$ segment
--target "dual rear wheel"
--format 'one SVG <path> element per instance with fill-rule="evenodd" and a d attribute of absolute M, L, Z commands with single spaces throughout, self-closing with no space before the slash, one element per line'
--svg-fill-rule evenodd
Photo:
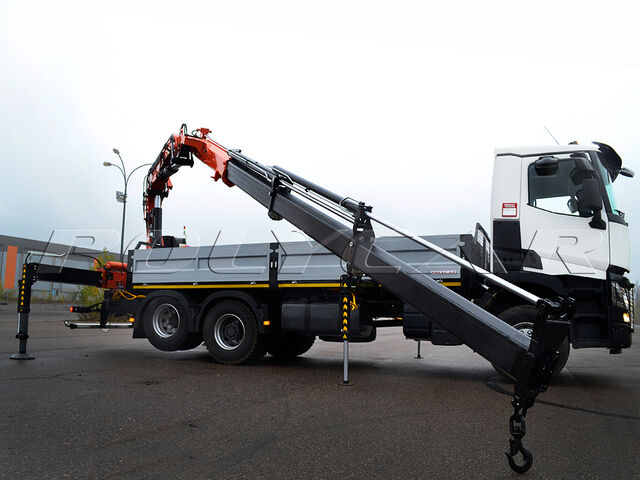
<path fill-rule="evenodd" d="M 217 303 L 207 312 L 202 327 L 202 332 L 190 332 L 189 322 L 192 313 L 187 302 L 183 297 L 163 295 L 155 298 L 148 304 L 143 317 L 144 329 L 151 344 L 163 351 L 187 350 L 197 347 L 204 341 L 210 356 L 216 361 L 223 364 L 244 364 L 259 360 L 267 353 L 281 360 L 291 359 L 308 351 L 314 342 L 316 336 L 292 335 L 270 338 L 259 334 L 257 319 L 253 311 L 246 303 L 236 300 L 223 300 Z"/>

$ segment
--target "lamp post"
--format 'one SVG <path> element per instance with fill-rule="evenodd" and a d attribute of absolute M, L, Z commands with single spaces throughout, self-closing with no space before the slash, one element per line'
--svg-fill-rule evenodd
<path fill-rule="evenodd" d="M 120 250 L 120 261 L 123 262 L 124 235 L 125 229 L 126 207 L 128 183 L 131 176 L 135 171 L 145 166 L 152 165 L 148 163 L 140 165 L 133 170 L 127 175 L 124 163 L 117 148 L 113 148 L 113 153 L 117 155 L 121 163 L 122 167 L 106 161 L 102 163 L 105 167 L 114 166 L 121 172 L 124 182 L 124 192 L 116 191 L 116 200 L 123 204 Z"/>

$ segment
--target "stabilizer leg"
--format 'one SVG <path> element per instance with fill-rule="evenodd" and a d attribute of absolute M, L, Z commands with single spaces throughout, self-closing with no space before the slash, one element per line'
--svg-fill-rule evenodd
<path fill-rule="evenodd" d="M 343 275 L 340 280 L 340 311 L 341 325 L 339 333 L 343 341 L 343 380 L 337 385 L 344 386 L 351 386 L 349 379 L 349 324 L 351 304 L 350 300 L 352 293 L 352 277 L 349 275 Z"/>
<path fill-rule="evenodd" d="M 35 265 L 24 263 L 23 268 L 22 275 L 19 281 L 18 310 L 18 329 L 16 337 L 19 341 L 19 352 L 11 355 L 9 359 L 20 360 L 28 360 L 36 358 L 27 352 L 28 326 L 30 307 L 31 288 L 34 281 Z"/>

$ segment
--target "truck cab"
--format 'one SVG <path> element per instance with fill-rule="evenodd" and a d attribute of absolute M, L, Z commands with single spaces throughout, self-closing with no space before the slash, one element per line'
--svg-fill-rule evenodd
<path fill-rule="evenodd" d="M 491 234 L 494 253 L 491 266 L 493 272 L 522 287 L 540 294 L 570 296 L 577 300 L 569 340 L 574 348 L 605 347 L 615 354 L 630 346 L 633 324 L 632 284 L 625 275 L 630 269 L 630 251 L 629 226 L 614 196 L 613 183 L 621 176 L 633 177 L 633 171 L 622 167 L 622 160 L 612 148 L 605 144 L 596 143 L 588 145 L 571 145 L 498 149 L 495 153 L 491 206 Z M 508 305 L 508 300 L 501 298 L 502 306 Z"/>

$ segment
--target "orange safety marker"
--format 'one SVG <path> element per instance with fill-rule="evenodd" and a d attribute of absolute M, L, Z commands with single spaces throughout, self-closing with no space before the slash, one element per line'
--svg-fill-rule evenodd
<path fill-rule="evenodd" d="M 5 269 L 4 280 L 4 289 L 10 290 L 15 287 L 15 277 L 17 258 L 17 246 L 8 246 L 7 249 Z"/>

